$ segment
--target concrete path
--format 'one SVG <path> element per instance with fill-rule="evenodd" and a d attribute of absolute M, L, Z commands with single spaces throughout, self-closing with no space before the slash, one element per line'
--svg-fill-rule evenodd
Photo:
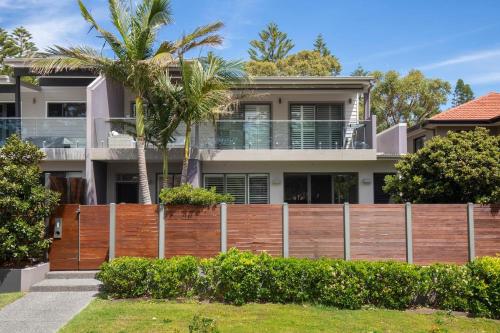
<path fill-rule="evenodd" d="M 0 310 L 0 332 L 25 333 L 42 333 L 55 332 L 73 318 L 77 314 L 86 307 L 97 294 L 95 291 L 87 291 L 83 292 L 31 292 L 20 299 L 6 306 Z"/>

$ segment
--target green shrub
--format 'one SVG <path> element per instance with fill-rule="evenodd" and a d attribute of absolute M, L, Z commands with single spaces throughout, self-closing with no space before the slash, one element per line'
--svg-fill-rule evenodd
<path fill-rule="evenodd" d="M 7 139 L 6 143 L 0 150 L 0 267 L 21 267 L 43 261 L 51 241 L 45 235 L 45 218 L 49 217 L 59 202 L 59 194 L 46 188 L 40 184 L 40 172 L 39 164 L 44 157 L 44 153 L 36 146 L 28 142 L 24 142 L 18 137 L 14 135 Z"/>
<path fill-rule="evenodd" d="M 154 261 L 142 258 L 121 257 L 103 264 L 100 271 L 97 275 L 97 277 L 103 284 L 104 288 L 104 292 L 113 297 L 122 298 L 129 298 L 147 296 L 149 295 L 150 285 L 150 281 L 148 281 L 148 271 L 152 268 Z"/>
<path fill-rule="evenodd" d="M 234 202 L 234 197 L 229 194 L 217 194 L 215 188 L 208 189 L 202 188 L 195 188 L 189 184 L 185 184 L 178 187 L 162 189 L 160 193 L 160 199 L 162 203 L 169 205 L 184 205 L 207 206 L 215 205 L 221 203 L 230 203 Z"/>
<path fill-rule="evenodd" d="M 474 315 L 500 319 L 500 257 L 482 257 L 468 264 L 471 277 L 471 295 L 469 299 L 469 311 Z"/>
<path fill-rule="evenodd" d="M 307 303 L 325 305 L 345 309 L 358 309 L 366 305 L 394 309 L 406 309 L 418 305 L 425 305 L 440 309 L 468 311 L 476 315 L 498 318 L 500 305 L 500 258 L 481 258 L 465 266 L 436 264 L 426 267 L 397 262 L 375 262 L 320 259 L 274 258 L 265 253 L 257 255 L 232 249 L 213 258 L 199 260 L 193 257 L 180 257 L 169 259 L 156 259 L 120 258 L 104 264 L 98 277 L 104 284 L 106 292 L 115 297 L 133 297 L 150 296 L 157 298 L 197 297 L 201 299 L 220 301 L 239 305 L 252 302 L 293 303 Z"/>
<path fill-rule="evenodd" d="M 368 290 L 368 303 L 376 306 L 391 309 L 405 309 L 415 304 L 418 295 L 420 276 L 420 270 L 418 266 L 411 265 L 404 263 L 388 261 L 390 262 L 378 262 L 364 263 L 367 267 L 366 282 L 366 286 Z"/>
<path fill-rule="evenodd" d="M 421 294 L 425 296 L 426 304 L 431 307 L 445 310 L 466 311 L 468 308 L 468 299 L 471 295 L 470 284 L 470 276 L 469 269 L 465 266 L 442 264 L 434 264 L 422 270 L 422 287 Z"/>
<path fill-rule="evenodd" d="M 172 298 L 193 296 L 198 277 L 198 261 L 195 257 L 187 256 L 185 257 L 176 257 L 169 260 L 154 260 L 151 264 L 148 270 L 148 276 L 150 283 L 149 291 L 152 297 L 161 299 L 165 298 L 170 299 Z"/>

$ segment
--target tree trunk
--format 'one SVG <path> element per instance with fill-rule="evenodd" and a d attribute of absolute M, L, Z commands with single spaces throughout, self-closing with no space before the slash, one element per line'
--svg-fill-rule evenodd
<path fill-rule="evenodd" d="M 144 121 L 143 102 L 141 97 L 137 95 L 136 100 L 136 122 L 137 144 L 136 148 L 137 150 L 138 161 L 139 181 L 139 187 L 140 203 L 147 204 L 152 204 L 149 186 L 145 153 Z"/>
<path fill-rule="evenodd" d="M 190 150 L 191 128 L 191 124 L 188 122 L 186 122 L 185 144 L 184 147 L 184 156 L 182 168 L 181 180 L 181 184 L 186 184 L 188 180 L 187 178 L 188 176 L 188 170 L 190 154 Z"/>
<path fill-rule="evenodd" d="M 166 147 L 162 149 L 163 165 L 163 170 L 162 168 L 163 176 L 162 189 L 167 189 L 168 187 L 168 151 Z"/>

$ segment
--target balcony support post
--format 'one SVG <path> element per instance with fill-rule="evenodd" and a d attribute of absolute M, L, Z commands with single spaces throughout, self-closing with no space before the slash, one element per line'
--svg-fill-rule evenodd
<path fill-rule="evenodd" d="M 17 118 L 21 118 L 21 76 L 17 75 L 15 79 L 15 117 Z"/>

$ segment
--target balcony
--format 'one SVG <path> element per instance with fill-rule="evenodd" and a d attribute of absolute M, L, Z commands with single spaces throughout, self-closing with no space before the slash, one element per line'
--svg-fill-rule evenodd
<path fill-rule="evenodd" d="M 312 121 L 280 120 L 269 121 L 265 120 L 220 120 L 213 123 L 208 121 L 193 127 L 192 147 L 200 149 L 222 150 L 335 150 L 372 149 L 371 137 L 372 121 L 356 121 L 316 120 Z M 95 119 L 96 139 L 93 145 L 94 148 L 135 148 L 135 141 L 133 136 L 135 120 L 130 118 Z M 182 123 L 174 134 L 170 145 L 173 149 L 183 147 L 185 128 Z"/>
<path fill-rule="evenodd" d="M 86 118 L 0 118 L 0 145 L 3 145 L 8 137 L 14 134 L 19 135 L 22 139 L 30 142 L 41 148 L 85 148 L 86 144 Z"/>

